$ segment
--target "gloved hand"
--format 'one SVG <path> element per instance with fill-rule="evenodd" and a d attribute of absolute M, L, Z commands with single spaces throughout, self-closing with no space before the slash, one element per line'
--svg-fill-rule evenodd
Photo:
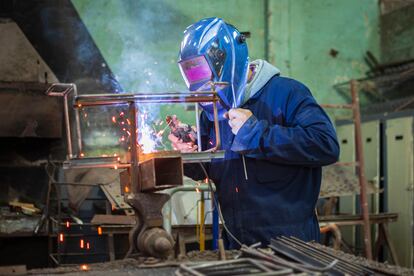
<path fill-rule="evenodd" d="M 173 134 L 169 134 L 168 137 L 168 138 L 171 142 L 174 149 L 184 153 L 193 152 L 195 152 L 197 149 L 197 145 L 193 142 L 184 142 L 179 138 Z"/>
<path fill-rule="evenodd" d="M 237 108 L 235 109 L 230 109 L 229 112 L 225 113 L 225 118 L 229 119 L 229 124 L 232 129 L 233 134 L 236 135 L 240 129 L 249 118 L 253 115 L 251 111 L 247 109 Z"/>

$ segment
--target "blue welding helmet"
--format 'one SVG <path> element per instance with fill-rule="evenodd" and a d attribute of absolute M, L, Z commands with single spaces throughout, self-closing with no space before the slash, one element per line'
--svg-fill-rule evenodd
<path fill-rule="evenodd" d="M 247 81 L 248 63 L 248 50 L 245 38 L 235 27 L 227 23 L 223 19 L 217 18 L 207 18 L 199 21 L 186 28 L 180 49 L 178 62 L 181 73 L 190 91 L 211 91 L 211 82 L 228 82 L 228 86 L 219 86 L 215 88 L 221 100 L 220 104 L 218 105 L 219 119 L 222 119 L 225 112 L 231 108 L 239 107 L 243 101 L 244 92 Z M 213 121 L 213 107 L 212 103 L 202 103 L 201 106 L 205 110 L 209 120 Z"/>

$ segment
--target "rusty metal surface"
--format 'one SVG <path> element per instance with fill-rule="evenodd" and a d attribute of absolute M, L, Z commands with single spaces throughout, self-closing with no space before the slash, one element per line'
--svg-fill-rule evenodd
<path fill-rule="evenodd" d="M 348 222 L 352 222 L 355 226 L 355 224 L 362 223 L 362 215 L 331 215 L 329 216 L 318 216 L 319 223 L 320 222 L 327 222 L 334 223 L 338 225 L 340 225 L 344 224 Z M 387 223 L 396 221 L 398 218 L 398 214 L 396 213 L 383 213 L 379 214 L 370 214 L 370 223 L 372 224 L 383 223 Z"/>
<path fill-rule="evenodd" d="M 58 138 L 62 137 L 62 103 L 57 99 L 46 96 L 45 92 L 49 85 L 36 83 L 8 83 L 0 82 L 0 117 L 3 118 L 0 127 L 0 137 L 31 137 L 54 138 Z"/>
<path fill-rule="evenodd" d="M 104 224 L 119 225 L 133 225 L 137 222 L 136 221 L 135 217 L 131 216 L 121 215 L 113 215 L 95 214 L 91 221 L 92 224 L 100 225 Z"/>
<path fill-rule="evenodd" d="M 354 123 L 355 131 L 355 136 L 356 162 L 360 165 L 356 168 L 357 170 L 360 188 L 360 196 L 359 196 L 361 212 L 363 217 L 364 223 L 363 229 L 364 231 L 364 243 L 365 255 L 370 261 L 372 258 L 371 233 L 369 218 L 369 214 L 367 196 L 367 180 L 365 174 L 365 163 L 364 158 L 362 136 L 361 123 L 360 104 L 359 93 L 356 80 L 352 80 L 350 84 L 351 85 L 350 89 L 352 98 Z"/>
<path fill-rule="evenodd" d="M 183 185 L 183 168 L 182 161 L 180 155 L 175 157 L 169 157 L 153 158 L 145 161 L 139 164 L 140 171 L 140 175 L 141 189 L 143 192 L 150 191 L 156 191 Z"/>

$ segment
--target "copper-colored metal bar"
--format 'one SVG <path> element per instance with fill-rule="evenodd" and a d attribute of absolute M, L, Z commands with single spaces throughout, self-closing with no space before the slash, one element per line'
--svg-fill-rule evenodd
<path fill-rule="evenodd" d="M 69 159 L 74 157 L 73 154 L 73 149 L 70 124 L 69 111 L 68 96 L 71 91 L 77 87 L 73 84 L 52 84 L 47 90 L 45 93 L 49 96 L 58 97 L 63 97 L 64 116 L 65 124 L 66 135 L 67 145 L 67 155 Z"/>
<path fill-rule="evenodd" d="M 321 104 L 320 106 L 324 108 L 330 108 L 347 109 L 353 109 L 353 105 L 351 104 Z"/>
<path fill-rule="evenodd" d="M 79 109 L 75 109 L 75 118 L 76 130 L 77 138 L 78 154 L 80 155 L 82 152 L 83 147 L 82 144 L 82 139 L 80 123 L 80 111 Z M 72 84 L 73 93 L 75 98 L 78 96 L 77 92 L 77 88 L 75 84 Z"/>
<path fill-rule="evenodd" d="M 214 151 L 218 150 L 221 146 L 221 140 L 219 126 L 218 111 L 217 107 L 217 103 L 215 102 L 213 102 L 213 108 L 214 120 L 214 124 L 216 140 L 216 144 L 214 148 L 210 149 L 210 151 Z"/>
<path fill-rule="evenodd" d="M 134 101 L 129 102 L 129 115 L 131 122 L 131 126 L 130 133 L 131 131 L 130 142 L 130 149 L 131 163 L 130 172 L 131 180 L 130 178 L 131 192 L 134 193 L 139 193 L 141 190 L 139 178 L 139 166 L 138 147 L 138 143 L 137 139 L 138 135 L 137 130 L 137 110 L 136 105 Z"/>
<path fill-rule="evenodd" d="M 80 95 L 75 98 L 74 106 L 79 108 L 85 106 L 113 105 L 114 104 L 126 104 L 130 102 L 143 103 L 190 103 L 213 102 L 217 102 L 219 99 L 216 92 L 212 92 L 181 93 L 145 94 L 108 94 L 86 95 Z"/>
<path fill-rule="evenodd" d="M 365 166 L 363 152 L 363 145 L 362 140 L 361 125 L 360 106 L 359 97 L 357 89 L 357 83 L 354 79 L 350 83 L 350 88 L 352 97 L 353 115 L 354 119 L 355 135 L 356 157 L 356 161 L 360 165 L 357 168 L 360 186 L 360 203 L 363 219 L 365 253 L 366 259 L 372 260 L 371 235 L 370 229 L 369 214 L 367 199 L 366 179 L 365 172 Z"/>
<path fill-rule="evenodd" d="M 71 137 L 71 132 L 69 116 L 68 103 L 68 98 L 66 93 L 64 96 L 63 102 L 64 108 L 64 112 L 65 126 L 66 132 L 67 148 L 67 152 L 68 158 L 73 158 L 73 153 Z"/>
<path fill-rule="evenodd" d="M 201 129 L 200 123 L 200 119 L 199 104 L 197 103 L 195 103 L 196 122 L 197 136 L 197 151 L 200 152 L 202 151 L 201 134 L 200 128 Z"/>

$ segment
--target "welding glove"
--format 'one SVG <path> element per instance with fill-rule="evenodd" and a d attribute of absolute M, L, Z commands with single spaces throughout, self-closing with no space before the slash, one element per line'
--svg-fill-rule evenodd
<path fill-rule="evenodd" d="M 168 138 L 171 142 L 174 149 L 184 153 L 193 152 L 195 152 L 197 149 L 197 145 L 194 144 L 194 142 L 183 142 L 182 139 L 181 139 L 173 134 L 169 134 L 168 137 Z"/>
<path fill-rule="evenodd" d="M 234 135 L 238 135 L 237 134 L 240 129 L 249 118 L 253 115 L 251 111 L 247 109 L 237 108 L 235 109 L 230 109 L 229 112 L 228 112 L 224 114 L 225 118 L 229 119 L 229 124 L 231 128 Z"/>

